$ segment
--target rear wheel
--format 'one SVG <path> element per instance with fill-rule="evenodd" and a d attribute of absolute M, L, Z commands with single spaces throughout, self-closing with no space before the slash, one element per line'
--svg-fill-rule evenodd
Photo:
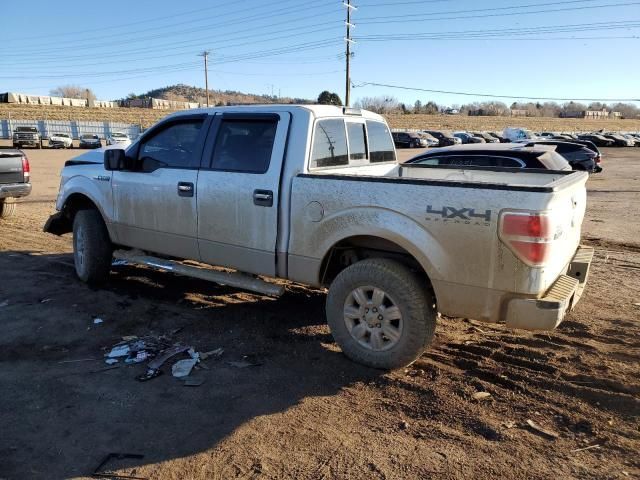
<path fill-rule="evenodd" d="M 15 215 L 16 209 L 16 205 L 17 205 L 13 199 L 0 199 L 0 218 L 6 218 Z"/>
<path fill-rule="evenodd" d="M 84 282 L 91 284 L 101 284 L 107 279 L 110 270 L 112 259 L 112 246 L 107 229 L 99 212 L 93 208 L 88 210 L 81 210 L 76 213 L 73 224 L 73 244 L 75 269 L 78 277 Z"/>
<path fill-rule="evenodd" d="M 420 357 L 433 338 L 436 322 L 436 312 L 434 301 L 423 280 L 401 263 L 387 259 L 368 259 L 353 264 L 338 274 L 331 286 L 327 297 L 326 306 L 328 322 L 335 340 L 347 356 L 359 363 L 376 368 L 389 369 L 402 367 L 410 364 Z"/>

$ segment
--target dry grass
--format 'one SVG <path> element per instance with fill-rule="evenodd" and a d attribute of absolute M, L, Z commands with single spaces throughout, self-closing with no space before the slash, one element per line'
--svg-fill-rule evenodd
<path fill-rule="evenodd" d="M 386 116 L 391 128 L 465 130 L 474 131 L 478 130 L 499 131 L 507 127 L 519 127 L 528 128 L 534 131 L 594 131 L 602 129 L 617 131 L 640 131 L 640 119 L 634 120 L 594 120 L 536 117 L 480 117 L 418 114 L 420 115 L 390 115 Z"/>
<path fill-rule="evenodd" d="M 392 128 L 422 129 L 479 130 L 501 130 L 509 126 L 517 126 L 531 129 L 535 131 L 593 131 L 603 129 L 619 131 L 640 131 L 640 119 L 632 120 L 591 120 L 579 119 L 508 117 L 479 117 L 419 114 L 420 115 L 390 115 L 386 117 Z M 9 118 L 25 120 L 68 120 L 109 121 L 139 124 L 145 129 L 172 111 L 169 110 L 156 110 L 137 108 L 117 108 L 111 109 L 89 108 L 75 108 L 59 106 L 0 104 L 0 118 L 4 119 Z"/>

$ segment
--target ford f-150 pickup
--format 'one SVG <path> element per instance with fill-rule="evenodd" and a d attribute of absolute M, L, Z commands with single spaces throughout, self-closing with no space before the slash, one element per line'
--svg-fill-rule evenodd
<path fill-rule="evenodd" d="M 6 150 L 0 150 L 0 218 L 5 218 L 14 215 L 16 210 L 16 204 L 13 199 L 29 195 L 31 191 L 30 174 L 30 166 L 27 156 L 21 150 L 8 149 Z"/>
<path fill-rule="evenodd" d="M 45 231 L 58 235 L 73 232 L 75 271 L 82 281 L 97 284 L 107 279 L 114 258 L 275 296 L 283 293 L 282 279 L 327 289 L 326 314 L 333 336 L 347 357 L 377 368 L 396 368 L 415 361 L 432 340 L 438 314 L 504 323 L 513 328 L 548 330 L 555 328 L 583 294 L 593 250 L 579 245 L 586 201 L 587 172 L 398 164 L 391 134 L 383 118 L 371 112 L 328 106 L 280 106 L 217 107 L 171 114 L 143 134 L 131 147 L 87 153 L 68 162 L 63 169 L 56 213 L 46 222 Z"/>

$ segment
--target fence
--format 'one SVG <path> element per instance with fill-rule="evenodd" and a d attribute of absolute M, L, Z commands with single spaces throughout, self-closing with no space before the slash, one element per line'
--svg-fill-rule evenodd
<path fill-rule="evenodd" d="M 98 135 L 102 140 L 109 136 L 114 132 L 121 132 L 127 134 L 129 138 L 134 139 L 138 137 L 142 130 L 140 125 L 106 121 L 102 122 L 90 121 L 46 120 L 19 120 L 10 119 L 6 120 L 0 120 L 0 138 L 5 139 L 11 139 L 15 128 L 20 126 L 37 127 L 42 137 L 46 139 L 56 133 L 65 133 L 71 135 L 72 138 L 77 139 L 82 135 L 87 134 Z"/>

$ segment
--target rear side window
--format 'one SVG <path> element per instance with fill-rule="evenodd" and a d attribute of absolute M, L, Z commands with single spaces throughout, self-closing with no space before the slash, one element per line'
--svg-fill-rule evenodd
<path fill-rule="evenodd" d="M 366 123 L 368 135 L 369 149 L 369 154 L 370 162 L 374 163 L 392 161 L 396 161 L 393 141 L 387 125 L 381 122 L 367 120 Z"/>
<path fill-rule="evenodd" d="M 346 122 L 347 128 L 350 157 L 351 160 L 361 160 L 366 159 L 365 125 L 361 123 Z"/>
<path fill-rule="evenodd" d="M 220 124 L 213 154 L 212 168 L 218 170 L 260 174 L 264 173 L 268 170 L 271 158 L 277 126 L 277 119 L 263 119 L 223 119 Z"/>
<path fill-rule="evenodd" d="M 171 124 L 144 141 L 141 147 L 139 155 L 139 160 L 151 159 L 167 167 L 196 167 L 200 160 L 196 158 L 195 151 L 203 120 L 198 119 Z M 83 136 L 83 138 L 99 138 L 94 135 L 92 136 Z"/>
<path fill-rule="evenodd" d="M 348 165 L 349 161 L 347 153 L 347 141 L 345 129 L 345 122 L 341 119 L 328 119 L 316 121 L 310 166 L 312 168 L 316 168 Z"/>

